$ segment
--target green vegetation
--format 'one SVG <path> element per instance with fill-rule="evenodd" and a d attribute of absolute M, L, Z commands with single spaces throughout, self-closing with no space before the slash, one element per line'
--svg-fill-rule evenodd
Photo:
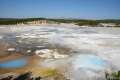
<path fill-rule="evenodd" d="M 95 26 L 99 25 L 99 23 L 113 23 L 117 25 L 118 25 L 118 28 L 120 24 L 120 20 L 92 20 L 78 19 L 49 19 L 49 20 L 61 23 L 72 23 L 82 26 L 82 25 Z"/>
<path fill-rule="evenodd" d="M 80 21 L 82 22 L 78 22 L 77 25 L 83 26 L 84 25 L 92 26 L 96 26 L 100 23 L 96 21 Z"/>
<path fill-rule="evenodd" d="M 106 72 L 105 75 L 106 80 L 120 80 L 120 71 L 115 72 L 111 73 L 111 74 Z"/>
<path fill-rule="evenodd" d="M 10 25 L 23 23 L 25 24 L 26 22 L 39 20 L 45 20 L 45 18 L 26 18 L 22 19 L 10 18 L 0 18 L 0 25 Z"/>
<path fill-rule="evenodd" d="M 41 18 L 18 18 L 20 19 L 14 18 L 0 18 L 0 25 L 7 25 L 20 24 L 21 23 L 26 24 L 27 22 L 41 20 L 46 20 L 50 22 L 57 23 L 74 23 L 74 24 L 82 26 L 83 25 L 94 26 L 98 26 L 100 22 L 101 23 L 112 23 L 116 24 L 116 27 L 120 27 L 120 20 L 113 20 L 115 19 L 111 20 L 113 19 L 109 20 L 105 19 L 107 20 L 92 20 L 78 19 L 55 19 Z"/>
<path fill-rule="evenodd" d="M 93 26 L 98 25 L 98 22 L 94 20 L 86 20 L 74 19 L 51 19 L 49 20 L 54 21 L 60 23 L 73 23 L 81 26 L 84 25 L 90 25 L 92 26 L 95 25 Z"/>

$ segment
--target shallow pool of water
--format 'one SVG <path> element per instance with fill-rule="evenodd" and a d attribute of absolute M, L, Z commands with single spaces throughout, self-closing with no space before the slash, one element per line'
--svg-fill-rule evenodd
<path fill-rule="evenodd" d="M 26 65 L 27 63 L 27 59 L 25 58 L 19 58 L 21 59 L 17 59 L 3 62 L 0 63 L 0 68 L 20 68 Z"/>
<path fill-rule="evenodd" d="M 73 66 L 74 64 L 75 69 L 84 68 L 96 70 L 100 70 L 105 69 L 107 64 L 104 60 L 99 57 L 95 55 L 94 55 L 83 54 L 76 56 L 73 61 Z"/>

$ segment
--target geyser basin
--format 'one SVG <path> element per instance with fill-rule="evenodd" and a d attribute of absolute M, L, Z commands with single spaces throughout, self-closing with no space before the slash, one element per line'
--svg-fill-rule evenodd
<path fill-rule="evenodd" d="M 75 27 L 71 26 L 67 27 L 59 25 L 37 26 L 23 25 L 25 26 L 19 25 L 21 26 L 11 26 L 5 27 L 7 26 L 1 26 L 0 31 L 0 36 L 2 36 L 2 38 L 0 38 L 0 45 L 1 49 L 0 51 L 0 55 L 4 55 L 6 48 L 10 48 L 15 47 L 16 51 L 27 54 L 35 53 L 36 51 L 40 54 L 37 56 L 41 56 L 41 50 L 46 49 L 57 49 L 58 51 L 58 53 L 68 55 L 68 57 L 67 58 L 51 59 L 46 58 L 40 62 L 38 59 L 38 64 L 43 67 L 54 68 L 58 70 L 59 69 L 62 74 L 65 74 L 65 78 L 66 77 L 71 80 L 104 80 L 104 71 L 109 70 L 116 69 L 120 69 L 120 42 L 120 28 L 102 27 Z M 2 68 L 9 68 L 9 69 L 18 67 L 22 68 L 26 63 L 26 59 L 25 62 L 17 59 L 17 62 L 16 60 L 0 63 L 0 67 L 1 69 L 0 73 L 2 73 Z M 44 53 L 47 54 L 50 52 L 46 50 L 42 53 L 42 57 Z M 52 55 L 53 57 L 53 52 L 52 51 Z M 54 54 L 55 57 L 57 55 L 55 54 Z M 69 51 L 66 50 L 70 49 L 69 50 Z M 38 47 L 35 46 L 40 46 Z M 56 52 L 57 52 L 57 51 L 53 51 Z"/>
<path fill-rule="evenodd" d="M 21 58 L 13 60 L 2 62 L 0 64 L 0 68 L 20 68 L 26 65 L 27 63 L 27 59 L 25 58 Z"/>
<path fill-rule="evenodd" d="M 103 60 L 97 56 L 95 55 L 81 54 L 79 55 L 74 58 L 76 60 L 73 60 L 73 64 L 75 69 L 84 68 L 96 70 L 100 70 L 105 68 L 107 63 Z"/>

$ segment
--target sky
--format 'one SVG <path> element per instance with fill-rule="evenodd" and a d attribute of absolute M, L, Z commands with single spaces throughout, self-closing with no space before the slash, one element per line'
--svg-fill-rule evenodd
<path fill-rule="evenodd" d="M 89 19 L 120 19 L 120 0 L 0 0 L 0 18 L 24 18 L 39 17 L 56 18 L 72 18 Z"/>

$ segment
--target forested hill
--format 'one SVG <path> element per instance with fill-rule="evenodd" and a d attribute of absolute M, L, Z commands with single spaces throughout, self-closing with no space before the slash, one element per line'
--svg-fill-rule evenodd
<path fill-rule="evenodd" d="M 110 19 L 98 20 L 94 20 L 80 19 L 57 19 L 43 18 L 0 18 L 0 25 L 8 25 L 15 24 L 24 23 L 25 24 L 27 22 L 41 20 L 45 20 L 59 23 L 73 23 L 79 25 L 88 25 L 95 26 L 101 23 L 113 23 L 117 26 L 118 25 L 119 27 L 120 23 L 120 19 Z"/>

